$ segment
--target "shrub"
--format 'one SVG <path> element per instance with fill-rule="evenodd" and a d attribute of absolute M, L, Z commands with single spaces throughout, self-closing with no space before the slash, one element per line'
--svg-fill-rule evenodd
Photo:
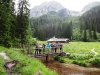
<path fill-rule="evenodd" d="M 100 65 L 100 57 L 99 56 L 95 56 L 95 57 L 90 59 L 89 62 L 93 65 Z"/>
<path fill-rule="evenodd" d="M 61 60 L 60 59 L 60 55 L 59 57 L 58 55 L 53 58 L 57 61 Z"/>
<path fill-rule="evenodd" d="M 86 67 L 86 66 L 90 65 L 85 61 L 75 60 L 71 63 L 75 64 Z"/>
<path fill-rule="evenodd" d="M 63 57 L 57 55 L 57 56 L 54 57 L 55 60 L 61 62 L 59 63 L 64 63 L 65 61 Z"/>
<path fill-rule="evenodd" d="M 32 44 L 36 44 L 37 43 L 37 39 L 36 38 L 32 38 L 31 40 Z"/>
<path fill-rule="evenodd" d="M 62 58 L 60 58 L 59 62 L 61 63 L 65 63 L 65 60 Z"/>
<path fill-rule="evenodd" d="M 93 58 L 94 55 L 90 53 L 86 54 L 72 54 L 67 58 L 73 59 L 82 60 L 86 60 L 92 58 Z"/>

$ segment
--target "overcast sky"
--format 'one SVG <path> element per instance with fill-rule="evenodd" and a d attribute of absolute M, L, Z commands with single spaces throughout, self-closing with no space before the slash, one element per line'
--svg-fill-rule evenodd
<path fill-rule="evenodd" d="M 61 4 L 65 7 L 71 10 L 77 11 L 81 11 L 83 7 L 92 2 L 99 1 L 100 1 L 100 0 L 53 0 L 59 2 Z M 30 8 L 32 8 L 36 6 L 41 4 L 46 1 L 54 1 L 52 0 L 29 0 L 30 6 Z"/>

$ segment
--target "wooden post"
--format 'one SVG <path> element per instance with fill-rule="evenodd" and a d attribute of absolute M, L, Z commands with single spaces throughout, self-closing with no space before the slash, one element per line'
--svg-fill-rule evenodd
<path fill-rule="evenodd" d="M 46 54 L 46 62 L 50 61 L 49 60 L 49 54 Z"/>

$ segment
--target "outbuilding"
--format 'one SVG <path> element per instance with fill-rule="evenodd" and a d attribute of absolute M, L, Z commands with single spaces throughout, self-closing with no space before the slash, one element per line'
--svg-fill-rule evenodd
<path fill-rule="evenodd" d="M 52 42 L 58 42 L 65 43 L 69 43 L 69 39 L 67 38 L 58 38 L 52 37 L 54 38 L 50 38 L 49 40 L 46 41 L 51 43 Z"/>

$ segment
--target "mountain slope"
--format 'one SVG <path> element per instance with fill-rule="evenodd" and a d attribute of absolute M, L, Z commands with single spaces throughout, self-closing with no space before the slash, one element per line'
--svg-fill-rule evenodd
<path fill-rule="evenodd" d="M 100 2 L 93 2 L 85 6 L 82 10 L 83 13 L 93 8 L 94 7 L 99 6 L 100 4 Z"/>
<path fill-rule="evenodd" d="M 62 9 L 58 11 L 58 15 L 63 18 L 68 17 L 70 15 L 70 11 L 65 8 Z"/>
<path fill-rule="evenodd" d="M 64 8 L 61 4 L 55 1 L 51 1 L 49 2 L 45 2 L 40 5 L 35 7 L 32 9 L 31 8 L 30 15 L 32 17 L 38 17 L 48 13 L 48 12 L 53 11 L 57 12 L 62 9 Z"/>
<path fill-rule="evenodd" d="M 81 12 L 75 11 L 70 11 L 70 15 L 73 16 L 80 16 L 81 14 Z"/>

